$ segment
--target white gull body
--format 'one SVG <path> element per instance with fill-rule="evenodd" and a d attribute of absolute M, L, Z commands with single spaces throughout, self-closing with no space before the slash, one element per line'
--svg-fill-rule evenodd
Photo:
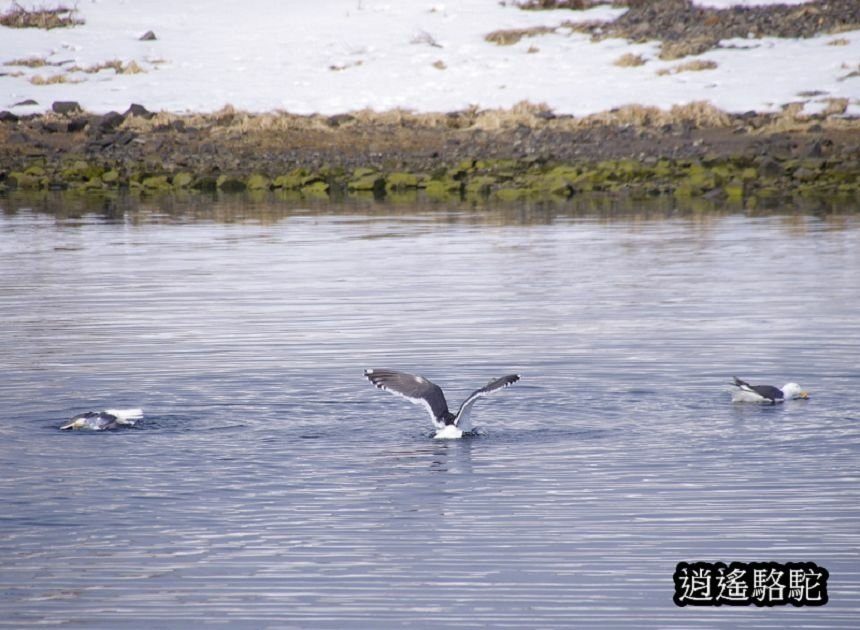
<path fill-rule="evenodd" d="M 795 399 L 809 399 L 809 394 L 805 391 L 796 383 L 788 383 L 781 388 L 769 385 L 752 385 L 734 376 L 734 381 L 732 384 L 732 402 L 741 402 L 764 403 L 774 404 L 778 402 Z"/>
<path fill-rule="evenodd" d="M 137 422 L 143 418 L 143 409 L 136 408 L 134 409 L 108 409 L 101 411 L 89 411 L 76 415 L 59 428 L 62 430 L 79 430 L 102 431 L 134 426 Z"/>

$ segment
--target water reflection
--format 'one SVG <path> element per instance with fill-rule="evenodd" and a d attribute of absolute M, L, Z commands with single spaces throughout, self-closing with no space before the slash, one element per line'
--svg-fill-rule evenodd
<path fill-rule="evenodd" d="M 59 224 L 70 227 L 93 221 L 131 224 L 179 224 L 206 221 L 221 223 L 255 223 L 267 225 L 291 218 L 321 216 L 340 217 L 348 221 L 372 222 L 384 217 L 399 217 L 406 222 L 484 226 L 547 225 L 560 221 L 587 219 L 601 223 L 624 222 L 632 225 L 670 219 L 682 219 L 692 224 L 709 225 L 723 217 L 740 214 L 764 218 L 780 215 L 786 228 L 804 229 L 812 217 L 840 229 L 852 224 L 852 213 L 859 209 L 855 206 L 835 203 L 828 205 L 819 200 L 801 200 L 789 209 L 784 205 L 754 209 L 701 199 L 685 200 L 663 196 L 635 200 L 621 196 L 583 194 L 569 199 L 537 199 L 502 205 L 490 199 L 474 199 L 457 203 L 437 201 L 419 196 L 409 203 L 352 197 L 333 203 L 326 199 L 279 199 L 278 194 L 223 194 L 179 193 L 148 198 L 126 194 L 103 196 L 42 191 L 10 193 L 0 200 L 0 211 L 10 216 L 22 210 L 50 216 Z"/>

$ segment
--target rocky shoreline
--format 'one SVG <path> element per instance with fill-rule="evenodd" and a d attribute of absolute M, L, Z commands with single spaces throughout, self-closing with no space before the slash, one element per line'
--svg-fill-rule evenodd
<path fill-rule="evenodd" d="M 441 199 L 487 198 L 502 201 L 542 198 L 566 198 L 586 194 L 728 200 L 751 208 L 796 198 L 855 204 L 860 198 L 860 121 L 825 115 L 806 117 L 793 112 L 731 116 L 702 103 L 662 111 L 635 106 L 586 118 L 556 116 L 544 108 L 525 104 L 508 111 L 473 110 L 443 114 L 383 113 L 362 112 L 331 117 L 278 114 L 253 115 L 228 109 L 209 115 L 154 114 L 136 104 L 123 113 L 88 114 L 72 103 L 56 103 L 52 113 L 24 118 L 0 113 L 0 191 L 72 190 L 95 194 L 122 192 L 149 195 L 179 191 L 277 191 L 299 198 L 398 197 L 422 196 Z"/>
<path fill-rule="evenodd" d="M 634 105 L 582 118 L 557 115 L 546 106 L 524 103 L 506 111 L 472 109 L 438 114 L 416 114 L 408 111 L 356 112 L 334 116 L 302 116 L 285 113 L 250 114 L 229 108 L 207 115 L 156 114 L 139 105 L 101 115 L 85 112 L 75 103 L 55 103 L 48 114 L 21 117 L 0 111 L 0 194 L 71 190 L 92 195 L 155 195 L 179 192 L 268 192 L 296 200 L 362 198 L 517 201 L 585 196 L 704 200 L 747 208 L 770 207 L 790 201 L 856 209 L 860 200 L 860 119 L 845 117 L 848 101 L 817 93 L 804 95 L 777 114 L 727 114 L 705 103 L 693 103 L 666 111 Z M 796 6 L 735 7 L 727 10 L 703 9 L 686 0 L 615 0 L 629 10 L 616 21 L 568 24 L 595 37 L 622 37 L 632 41 L 660 41 L 662 59 L 678 59 L 720 46 L 731 38 L 771 36 L 801 38 L 860 29 L 860 4 L 854 0 L 820 0 Z M 558 28 L 566 10 L 579 10 L 597 3 L 591 0 L 521 0 L 522 9 L 548 9 L 546 27 L 489 33 L 486 39 L 502 46 Z M 806 116 L 803 105 L 812 97 L 829 104 L 818 113 Z M 845 80 L 860 81 L 860 67 L 846 70 Z"/>

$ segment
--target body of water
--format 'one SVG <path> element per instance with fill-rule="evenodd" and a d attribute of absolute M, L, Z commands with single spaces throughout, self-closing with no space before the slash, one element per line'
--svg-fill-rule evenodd
<path fill-rule="evenodd" d="M 857 627 L 860 600 L 860 215 L 647 212 L 638 208 L 588 214 L 563 208 L 329 207 L 309 211 L 282 204 L 224 202 L 84 211 L 64 203 L 49 209 L 0 199 L 0 627 L 127 628 L 569 628 L 578 627 L 791 628 Z M 679 561 L 810 561 L 829 570 L 829 603 L 821 607 L 676 607 L 672 575 Z M 361 375 L 368 366 L 420 373 L 442 385 L 452 406 L 493 377 L 517 371 L 521 382 L 475 404 L 476 436 L 437 442 L 425 410 L 373 388 Z M 146 418 L 138 428 L 103 433 L 59 431 L 62 422 L 80 411 L 142 406 Z M 733 374 L 751 382 L 803 384 L 812 398 L 778 405 L 731 404 L 728 389 Z"/>

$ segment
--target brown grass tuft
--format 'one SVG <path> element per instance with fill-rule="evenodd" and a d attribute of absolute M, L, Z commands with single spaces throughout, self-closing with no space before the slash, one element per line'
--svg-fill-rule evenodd
<path fill-rule="evenodd" d="M 14 1 L 7 11 L 0 16 L 0 25 L 12 28 L 33 28 L 50 29 L 77 26 L 84 23 L 83 19 L 77 18 L 77 8 L 69 8 L 62 5 L 53 8 L 43 7 L 26 9 Z"/>
<path fill-rule="evenodd" d="M 621 67 L 637 67 L 645 64 L 646 60 L 640 55 L 629 53 L 625 53 L 613 62 L 614 65 Z"/>
<path fill-rule="evenodd" d="M 840 97 L 825 98 L 826 107 L 821 113 L 824 117 L 844 115 L 849 105 L 850 101 L 848 98 Z"/>
<path fill-rule="evenodd" d="M 677 74 L 681 72 L 694 71 L 701 71 L 714 69 L 718 67 L 718 63 L 708 60 L 696 60 L 677 65 L 671 68 L 662 68 L 656 72 L 657 75 L 662 76 L 673 74 Z"/>
<path fill-rule="evenodd" d="M 688 56 L 700 54 L 714 48 L 718 41 L 717 39 L 707 36 L 702 36 L 680 41 L 664 41 L 661 47 L 660 59 L 668 61 L 679 59 Z"/>
<path fill-rule="evenodd" d="M 675 105 L 668 111 L 674 122 L 679 120 L 699 126 L 716 127 L 727 127 L 732 125 L 732 118 L 725 112 L 706 101 L 696 101 L 681 105 Z"/>
<path fill-rule="evenodd" d="M 43 67 L 47 65 L 53 65 L 46 58 L 38 57 L 30 57 L 26 58 L 14 59 L 3 63 L 6 66 L 20 66 L 34 68 Z"/>
<path fill-rule="evenodd" d="M 484 37 L 485 41 L 503 46 L 513 45 L 517 43 L 524 37 L 531 37 L 556 32 L 556 27 L 537 26 L 535 27 L 520 29 L 503 29 L 491 32 Z"/>
<path fill-rule="evenodd" d="M 65 74 L 56 74 L 48 77 L 37 75 L 30 78 L 29 80 L 32 85 L 41 86 L 55 84 L 74 84 L 82 82 L 81 80 L 72 79 Z"/>

